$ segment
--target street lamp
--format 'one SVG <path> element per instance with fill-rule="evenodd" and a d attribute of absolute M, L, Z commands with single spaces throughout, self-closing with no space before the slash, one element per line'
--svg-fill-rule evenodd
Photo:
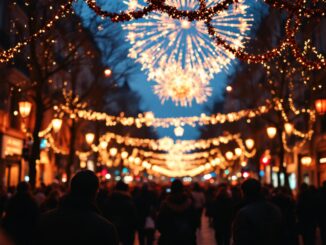
<path fill-rule="evenodd" d="M 284 124 L 284 127 L 285 131 L 288 135 L 292 134 L 294 128 L 293 124 L 292 124 L 288 122 Z"/>
<path fill-rule="evenodd" d="M 322 115 L 326 113 L 326 99 L 317 99 L 315 102 L 315 108 L 318 114 Z"/>
<path fill-rule="evenodd" d="M 272 139 L 276 136 L 277 130 L 277 128 L 275 127 L 269 126 L 271 127 L 267 127 L 266 131 L 269 138 Z"/>
<path fill-rule="evenodd" d="M 305 156 L 301 158 L 301 164 L 306 166 L 310 166 L 312 162 L 312 158 L 309 156 Z"/>
<path fill-rule="evenodd" d="M 246 139 L 245 142 L 246 147 L 250 150 L 253 149 L 255 143 L 253 139 L 249 138 L 250 139 Z"/>
<path fill-rule="evenodd" d="M 85 137 L 87 144 L 91 145 L 93 142 L 95 138 L 95 134 L 93 133 L 87 133 L 85 136 Z"/>
<path fill-rule="evenodd" d="M 52 127 L 55 133 L 56 131 L 56 133 L 61 129 L 62 125 L 62 119 L 58 118 L 53 118 L 51 124 L 52 122 Z"/>
<path fill-rule="evenodd" d="M 29 116 L 31 112 L 32 104 L 31 102 L 27 101 L 21 101 L 17 104 L 19 104 L 19 112 L 22 118 L 25 118 Z"/>

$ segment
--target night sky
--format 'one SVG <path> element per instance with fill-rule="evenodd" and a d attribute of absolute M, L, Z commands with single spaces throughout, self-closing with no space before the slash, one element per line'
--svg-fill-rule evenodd
<path fill-rule="evenodd" d="M 148 82 L 145 72 L 141 70 L 141 65 L 137 63 L 137 68 L 129 81 L 131 88 L 141 96 L 141 109 L 144 111 L 152 111 L 156 117 L 172 117 L 193 116 L 197 116 L 203 113 L 209 113 L 208 108 L 212 105 L 214 101 L 223 100 L 223 94 L 228 83 L 227 78 L 230 73 L 232 73 L 233 68 L 236 64 L 236 61 L 232 61 L 227 70 L 223 69 L 220 73 L 216 74 L 214 78 L 209 82 L 212 89 L 212 96 L 208 97 L 207 102 L 202 104 L 196 104 L 193 100 L 192 107 L 187 107 L 175 106 L 173 102 L 169 100 L 162 104 L 161 103 L 158 96 L 152 91 L 152 85 L 156 84 L 153 82 Z M 200 133 L 198 128 L 189 127 L 185 127 L 184 137 L 175 137 L 173 132 L 174 128 L 171 127 L 166 129 L 158 128 L 157 131 L 160 137 L 168 136 L 177 139 L 194 139 L 198 138 Z M 105 2 L 105 7 L 103 8 L 113 11 L 118 11 L 127 8 L 121 1 L 117 2 Z M 90 11 L 87 6 L 84 6 L 82 16 L 86 17 Z M 130 45 L 124 37 L 125 45 Z M 254 10 L 250 8 L 248 12 L 254 13 Z M 128 31 L 123 31 L 124 36 Z M 254 8 L 257 12 L 257 8 Z M 117 25 L 121 25 L 119 22 Z"/>

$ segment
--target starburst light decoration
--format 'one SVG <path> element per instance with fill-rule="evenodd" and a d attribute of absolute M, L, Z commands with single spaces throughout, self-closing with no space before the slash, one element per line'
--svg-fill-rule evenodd
<path fill-rule="evenodd" d="M 191 106 L 193 99 L 199 104 L 205 102 L 212 93 L 211 89 L 206 81 L 207 77 L 206 73 L 203 71 L 194 70 L 187 68 L 183 69 L 179 64 L 175 63 L 169 65 L 162 69 L 161 68 L 157 69 L 153 75 L 156 79 L 157 84 L 153 86 L 154 93 L 158 95 L 162 102 L 163 103 L 170 98 L 176 105 L 187 106 Z"/>
<path fill-rule="evenodd" d="M 222 47 L 216 45 L 207 32 L 204 21 L 195 21 L 191 22 L 185 19 L 172 19 L 166 13 L 154 12 L 140 20 L 134 21 L 123 24 L 123 28 L 128 31 L 127 39 L 132 45 L 129 52 L 129 56 L 134 59 L 142 65 L 142 69 L 146 71 L 148 75 L 148 80 L 154 80 L 158 83 L 154 88 L 155 93 L 158 94 L 163 102 L 170 98 L 177 104 L 184 106 L 190 105 L 193 99 L 198 103 L 204 103 L 210 94 L 210 89 L 208 89 L 208 84 L 215 74 L 228 67 L 228 66 L 235 56 Z M 246 13 L 248 7 L 243 0 L 239 0 L 238 4 L 230 7 L 229 9 L 219 13 L 213 17 L 212 24 L 222 38 L 236 49 L 244 47 L 244 42 L 247 38 L 246 34 L 251 25 L 252 17 Z M 199 0 L 166 0 L 166 4 L 176 7 L 181 10 L 195 10 L 199 8 Z M 147 3 L 134 0 L 124 0 L 130 10 L 136 10 L 141 8 Z M 207 0 L 207 6 L 209 7 L 222 0 Z M 192 85 L 194 92 L 187 91 Z M 179 85 L 182 81 L 183 86 Z M 172 64 L 173 68 L 169 68 Z"/>

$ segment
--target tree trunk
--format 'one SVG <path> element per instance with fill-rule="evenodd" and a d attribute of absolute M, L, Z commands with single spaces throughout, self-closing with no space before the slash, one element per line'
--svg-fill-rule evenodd
<path fill-rule="evenodd" d="M 279 147 L 280 147 L 279 151 L 279 155 L 280 169 L 278 176 L 278 181 L 280 185 L 280 174 L 283 173 L 284 179 L 284 185 L 287 187 L 289 187 L 289 183 L 287 171 L 285 166 L 284 165 L 284 161 L 285 151 L 283 142 L 282 137 L 282 133 L 283 133 L 282 129 L 279 128 L 278 131 Z"/>
<path fill-rule="evenodd" d="M 70 136 L 69 153 L 68 162 L 66 168 L 67 179 L 67 183 L 69 183 L 71 177 L 72 167 L 74 165 L 75 159 L 75 150 L 76 132 L 76 122 L 73 118 L 72 120 L 72 124 L 70 128 Z"/>
<path fill-rule="evenodd" d="M 30 183 L 33 188 L 35 187 L 36 183 L 36 166 L 37 162 L 40 158 L 40 140 L 39 133 L 41 129 L 43 120 L 43 116 L 44 110 L 41 95 L 38 90 L 36 93 L 36 101 L 35 99 L 36 105 L 35 122 L 33 132 L 33 142 L 31 151 L 31 155 L 29 161 L 29 173 Z"/>

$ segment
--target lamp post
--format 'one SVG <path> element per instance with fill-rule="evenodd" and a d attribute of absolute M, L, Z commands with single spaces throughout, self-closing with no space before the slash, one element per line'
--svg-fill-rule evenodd
<path fill-rule="evenodd" d="M 88 145 L 90 145 L 94 142 L 95 136 L 95 134 L 93 133 L 88 133 L 85 135 L 85 139 Z"/>
<path fill-rule="evenodd" d="M 326 99 L 322 98 L 324 99 L 319 99 L 315 100 L 315 108 L 318 114 L 323 115 L 326 113 Z"/>
<path fill-rule="evenodd" d="M 289 135 L 291 135 L 294 129 L 294 128 L 293 124 L 292 124 L 288 122 L 284 124 L 284 128 L 285 132 Z"/>
<path fill-rule="evenodd" d="M 22 118 L 24 119 L 28 117 L 30 115 L 32 107 L 32 103 L 28 101 L 21 101 L 18 103 L 19 107 L 19 112 Z"/>
<path fill-rule="evenodd" d="M 268 127 L 267 127 L 266 131 L 269 138 L 272 139 L 276 136 L 277 132 L 277 128 L 272 126 Z"/>
<path fill-rule="evenodd" d="M 245 140 L 245 144 L 248 149 L 251 150 L 252 150 L 255 144 L 254 140 L 250 138 L 249 138 Z"/>

